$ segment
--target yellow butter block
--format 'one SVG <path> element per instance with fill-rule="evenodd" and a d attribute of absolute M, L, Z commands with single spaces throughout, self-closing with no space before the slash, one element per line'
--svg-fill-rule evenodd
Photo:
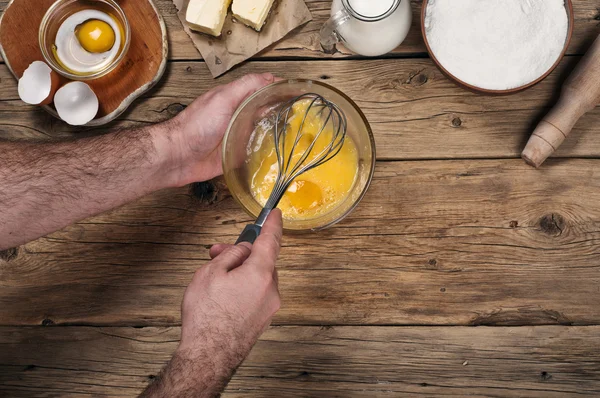
<path fill-rule="evenodd" d="M 190 0 L 186 14 L 186 20 L 188 23 L 190 28 L 197 31 L 215 36 L 220 36 L 231 0 Z"/>
<path fill-rule="evenodd" d="M 271 8 L 273 4 L 274 0 L 233 0 L 232 11 L 235 18 L 246 25 L 253 28 L 258 31 L 260 31 L 265 22 Z"/>

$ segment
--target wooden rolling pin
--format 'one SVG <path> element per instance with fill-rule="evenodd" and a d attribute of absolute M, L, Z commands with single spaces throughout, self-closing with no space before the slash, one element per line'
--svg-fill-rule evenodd
<path fill-rule="evenodd" d="M 600 37 L 599 35 L 562 87 L 560 98 L 557 103 L 538 125 L 534 131 L 522 153 L 522 158 L 529 164 L 537 168 L 558 148 L 569 134 L 576 123 L 583 115 L 594 108 L 600 101 Z"/>

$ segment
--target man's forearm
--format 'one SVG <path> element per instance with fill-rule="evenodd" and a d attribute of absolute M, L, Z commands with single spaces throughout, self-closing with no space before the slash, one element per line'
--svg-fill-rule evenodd
<path fill-rule="evenodd" d="M 158 189 L 173 185 L 172 170 L 172 157 L 169 151 L 168 123 L 136 130 L 123 131 L 102 136 L 62 142 L 33 143 L 25 142 L 0 142 L 0 250 L 16 246 L 59 229 L 73 222 L 118 206 Z"/>
<path fill-rule="evenodd" d="M 228 351 L 224 349 L 223 351 L 210 354 L 206 352 L 201 356 L 185 351 L 178 350 L 156 379 L 152 382 L 140 396 L 142 398 L 158 398 L 167 397 L 190 398 L 212 398 L 220 395 L 245 356 L 224 360 L 223 354 Z"/>

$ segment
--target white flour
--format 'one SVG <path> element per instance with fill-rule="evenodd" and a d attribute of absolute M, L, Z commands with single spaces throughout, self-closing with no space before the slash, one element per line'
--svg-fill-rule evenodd
<path fill-rule="evenodd" d="M 566 40 L 568 29 L 568 20 L 564 0 L 429 0 L 426 15 L 425 25 L 427 39 L 436 58 L 450 73 L 464 82 L 481 88 L 493 90 L 503 90 L 518 87 L 532 82 L 547 72 L 560 56 Z"/>

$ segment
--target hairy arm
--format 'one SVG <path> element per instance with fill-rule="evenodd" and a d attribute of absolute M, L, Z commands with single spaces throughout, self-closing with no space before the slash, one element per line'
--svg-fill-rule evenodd
<path fill-rule="evenodd" d="M 223 391 L 236 370 L 250 350 L 251 346 L 244 350 L 230 347 L 228 343 L 237 341 L 235 336 L 217 334 L 216 331 L 206 330 L 204 337 L 199 337 L 199 349 L 195 351 L 178 349 L 154 382 L 142 393 L 141 398 L 177 397 L 184 398 L 216 397 Z M 218 336 L 220 341 L 212 341 L 212 336 Z"/>
<path fill-rule="evenodd" d="M 156 190 L 209 179 L 221 174 L 221 140 L 234 111 L 247 96 L 275 80 L 271 74 L 259 75 L 248 75 L 229 84 L 217 87 L 198 98 L 174 119 L 154 126 L 108 134 L 102 136 L 58 142 L 14 142 L 0 141 L 0 250 L 17 246 L 66 226 L 74 222 L 116 207 Z"/>
<path fill-rule="evenodd" d="M 0 141 L 0 151 L 2 158 L 0 169 L 0 250 L 21 244 L 58 229 L 84 218 L 121 205 L 150 192 L 174 184 L 172 158 L 169 153 L 170 127 L 174 123 L 166 123 L 152 127 L 109 134 L 103 136 L 60 142 L 12 142 Z"/>

